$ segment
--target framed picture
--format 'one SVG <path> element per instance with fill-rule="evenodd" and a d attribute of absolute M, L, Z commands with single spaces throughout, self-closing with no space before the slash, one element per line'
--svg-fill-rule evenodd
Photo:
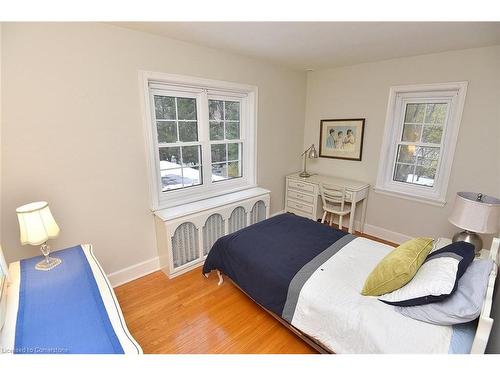
<path fill-rule="evenodd" d="M 365 119 L 327 119 L 320 121 L 320 132 L 319 157 L 342 159 L 350 160 L 361 161 L 362 155 L 363 140 Z"/>

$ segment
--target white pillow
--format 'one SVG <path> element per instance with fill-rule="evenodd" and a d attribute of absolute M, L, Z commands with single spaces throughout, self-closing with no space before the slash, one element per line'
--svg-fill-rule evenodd
<path fill-rule="evenodd" d="M 458 281 L 472 262 L 474 258 L 474 246 L 463 241 L 450 244 L 430 253 L 412 280 L 401 288 L 387 294 L 381 296 L 379 300 L 386 303 L 397 306 L 413 306 L 426 304 L 441 301 L 450 296 L 456 289 L 458 285 Z"/>
<path fill-rule="evenodd" d="M 7 283 L 8 271 L 7 264 L 3 255 L 2 249 L 0 245 L 0 330 L 1 330 L 5 321 L 6 310 L 7 292 Z"/>

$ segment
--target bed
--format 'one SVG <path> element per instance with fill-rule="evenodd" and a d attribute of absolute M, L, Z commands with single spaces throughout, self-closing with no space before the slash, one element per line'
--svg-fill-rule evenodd
<path fill-rule="evenodd" d="M 373 297 L 362 296 L 360 292 L 367 276 L 376 265 L 393 247 L 343 232 L 301 217 L 289 214 L 282 214 L 222 237 L 213 246 L 204 264 L 203 273 L 207 276 L 214 270 L 226 276 L 253 300 L 320 352 L 334 353 L 457 353 L 484 352 L 493 321 L 490 317 L 492 295 L 497 266 L 491 272 L 488 291 L 480 318 L 473 322 L 452 326 L 439 326 L 418 321 L 404 316 L 390 306 Z M 498 239 L 495 239 L 490 256 L 497 262 Z"/>
<path fill-rule="evenodd" d="M 2 353 L 15 354 L 74 354 L 78 353 L 135 354 L 142 354 L 142 349 L 129 332 L 114 292 L 104 272 L 93 253 L 91 245 L 86 244 L 52 253 L 63 259 L 63 263 L 53 270 L 44 273 L 34 270 L 31 263 L 39 261 L 39 257 L 12 263 L 9 267 L 5 306 L 5 321 L 0 332 L 0 347 Z M 46 294 L 48 287 L 51 294 L 58 296 L 53 298 Z M 30 281 L 30 273 L 33 268 L 34 279 Z M 95 314 L 91 309 L 95 304 Z"/>

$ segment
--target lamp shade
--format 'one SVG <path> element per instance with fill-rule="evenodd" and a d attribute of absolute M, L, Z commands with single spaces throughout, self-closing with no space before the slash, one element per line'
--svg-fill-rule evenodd
<path fill-rule="evenodd" d="M 42 244 L 48 240 L 57 237 L 60 231 L 60 230 L 52 215 L 47 202 L 40 201 L 27 204 L 17 208 L 16 211 L 18 218 L 20 229 L 20 240 L 22 245 L 29 244 L 34 245 L 38 245 Z"/>
<path fill-rule="evenodd" d="M 307 154 L 308 158 L 315 159 L 313 158 L 318 158 L 318 154 L 315 148 L 314 144 L 312 144 Z"/>
<path fill-rule="evenodd" d="M 462 229 L 478 233 L 493 233 L 497 232 L 500 213 L 500 200 L 496 198 L 472 192 L 458 192 L 455 201 L 454 207 L 449 219 L 452 224 Z"/>

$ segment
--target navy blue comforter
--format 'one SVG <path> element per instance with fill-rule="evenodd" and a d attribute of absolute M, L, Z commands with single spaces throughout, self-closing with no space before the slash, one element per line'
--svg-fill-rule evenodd
<path fill-rule="evenodd" d="M 204 275 L 215 269 L 228 276 L 242 289 L 258 303 L 281 317 L 287 298 L 288 288 L 293 277 L 304 266 L 347 233 L 329 227 L 311 220 L 290 214 L 281 214 L 220 238 L 213 246 L 205 262 L 203 269 Z"/>

